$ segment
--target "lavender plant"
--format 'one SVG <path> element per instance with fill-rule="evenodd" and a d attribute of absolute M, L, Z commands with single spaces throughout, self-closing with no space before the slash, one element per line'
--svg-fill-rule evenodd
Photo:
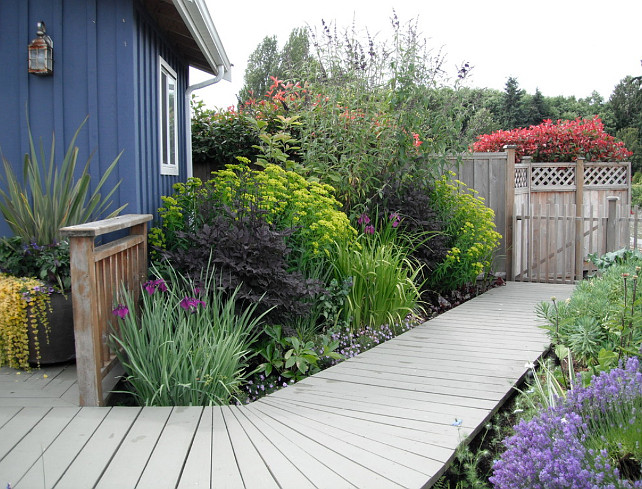
<path fill-rule="evenodd" d="M 587 387 L 580 387 L 568 392 L 566 402 L 545 410 L 529 421 L 521 421 L 515 428 L 515 434 L 505 440 L 507 450 L 494 465 L 493 476 L 489 479 L 496 489 L 605 488 L 621 489 L 642 488 L 642 476 L 640 469 L 642 430 L 640 419 L 640 405 L 642 401 L 642 374 L 638 357 L 629 357 L 625 365 L 594 377 L 592 384 Z M 628 440 L 636 440 L 636 443 L 623 444 Z"/>

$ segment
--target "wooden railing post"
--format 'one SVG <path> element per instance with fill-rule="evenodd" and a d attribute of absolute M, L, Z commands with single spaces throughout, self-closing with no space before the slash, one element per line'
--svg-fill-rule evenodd
<path fill-rule="evenodd" d="M 72 289 L 72 297 L 77 373 L 79 392 L 80 397 L 79 402 L 81 406 L 103 406 L 103 398 L 100 368 L 100 351 L 101 345 L 100 330 L 92 326 L 97 323 L 97 306 L 95 286 L 94 247 L 94 236 L 69 236 Z"/>
<path fill-rule="evenodd" d="M 607 197 L 608 207 L 606 231 L 606 248 L 605 252 L 611 252 L 616 250 L 618 240 L 617 233 L 617 203 L 620 197 L 612 196 Z"/>
<path fill-rule="evenodd" d="M 123 283 L 132 291 L 137 291 L 142 281 L 146 279 L 147 265 L 147 246 L 146 242 L 147 224 L 154 216 L 147 215 L 124 215 L 109 219 L 63 228 L 61 234 L 69 238 L 70 248 L 72 303 L 73 307 L 79 399 L 80 406 L 103 406 L 105 401 L 102 382 L 105 382 L 105 391 L 112 388 L 116 378 L 113 369 L 117 364 L 116 359 L 109 351 L 107 340 L 110 334 L 109 325 L 114 298 L 113 294 L 119 291 Z M 120 238 L 101 246 L 95 246 L 95 237 L 123 230 L 129 230 L 129 237 Z M 104 263 L 109 263 L 118 256 L 124 256 L 128 266 L 122 267 L 118 270 L 106 270 Z"/>
<path fill-rule="evenodd" d="M 513 218 L 515 210 L 515 171 L 516 145 L 507 145 L 503 148 L 507 154 L 505 190 L 505 228 L 504 244 L 506 275 L 506 279 L 510 281 L 513 277 L 513 256 L 514 234 L 514 220 Z"/>
<path fill-rule="evenodd" d="M 575 234 L 575 280 L 582 280 L 583 276 L 584 260 L 584 223 L 583 219 L 584 185 L 584 157 L 578 157 L 576 162 L 575 185 L 576 183 L 575 200 L 576 211 Z"/>

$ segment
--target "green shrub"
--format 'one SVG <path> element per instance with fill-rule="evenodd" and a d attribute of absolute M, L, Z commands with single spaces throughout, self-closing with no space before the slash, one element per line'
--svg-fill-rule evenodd
<path fill-rule="evenodd" d="M 249 348 L 255 337 L 254 332 L 262 318 L 253 313 L 257 305 L 239 308 L 237 291 L 228 296 L 222 293 L 216 282 L 217 272 L 206 266 L 206 273 L 193 281 L 170 269 L 165 271 L 168 281 L 159 279 L 148 282 L 141 292 L 140 315 L 136 314 L 137 307 L 130 292 L 122 291 L 122 303 L 117 305 L 113 312 L 119 317 L 119 332 L 112 337 L 117 354 L 126 372 L 126 378 L 140 404 L 148 406 L 213 405 L 227 404 L 235 397 L 246 374 Z"/>
<path fill-rule="evenodd" d="M 634 206 L 642 206 L 642 184 L 633 184 L 631 187 L 631 205 Z"/>
<path fill-rule="evenodd" d="M 498 245 L 501 235 L 495 231 L 494 212 L 484 205 L 483 199 L 476 196 L 476 191 L 468 188 L 462 182 L 450 179 L 447 174 L 435 181 L 432 199 L 438 216 L 445 224 L 443 231 L 448 237 L 449 250 L 444 261 L 438 265 L 428 279 L 429 286 L 438 291 L 454 290 L 468 283 L 473 283 L 480 274 L 490 269 L 494 252 Z"/>
<path fill-rule="evenodd" d="M 205 108 L 203 102 L 192 100 L 193 113 L 192 120 L 192 143 L 193 163 L 196 168 L 206 169 L 203 174 L 222 169 L 228 164 L 234 164 L 239 156 L 250 158 L 256 153 L 254 146 L 260 142 L 257 130 L 250 119 L 233 110 L 210 110 Z"/>

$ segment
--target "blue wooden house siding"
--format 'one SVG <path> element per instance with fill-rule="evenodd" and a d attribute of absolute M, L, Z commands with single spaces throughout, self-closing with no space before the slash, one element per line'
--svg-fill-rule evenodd
<path fill-rule="evenodd" d="M 90 116 L 77 141 L 80 167 L 93 154 L 90 168 L 93 184 L 97 183 L 105 170 L 119 153 L 123 152 L 117 171 L 106 187 L 122 180 L 119 190 L 114 196 L 114 206 L 129 203 L 126 212 L 155 212 L 160 204 L 160 196 L 171 193 L 173 183 L 185 178 L 185 90 L 188 79 L 188 66 L 180 58 L 137 0 L 1 0 L 0 5 L 0 136 L 0 147 L 5 158 L 21 173 L 23 157 L 27 150 L 27 113 L 33 135 L 42 140 L 47 153 L 54 133 L 57 161 L 61 161 L 67 144 L 84 118 Z M 158 97 L 159 55 L 177 72 L 178 86 L 179 176 L 160 175 Z M 54 42 L 54 74 L 46 78 L 27 74 L 27 45 L 36 35 L 36 22 L 46 22 L 47 32 Z M 6 222 L 0 216 L 0 236 L 12 234 Z"/>
<path fill-rule="evenodd" d="M 188 66 L 181 63 L 178 53 L 174 52 L 145 11 L 140 8 L 136 11 L 137 33 L 135 52 L 136 65 L 134 85 L 136 89 L 136 119 L 137 154 L 140 167 L 138 194 L 141 200 L 141 212 L 155 213 L 161 202 L 159 196 L 173 194 L 172 184 L 186 179 L 186 111 L 184 94 L 188 84 Z M 159 116 L 159 78 L 160 62 L 159 55 L 177 72 L 178 91 L 178 134 L 179 176 L 160 175 Z"/>

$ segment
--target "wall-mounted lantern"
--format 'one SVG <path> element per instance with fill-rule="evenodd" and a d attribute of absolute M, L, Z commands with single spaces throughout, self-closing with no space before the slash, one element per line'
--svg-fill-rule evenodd
<path fill-rule="evenodd" d="M 37 23 L 37 38 L 33 39 L 28 46 L 28 72 L 37 75 L 49 75 L 53 74 L 53 41 L 46 33 L 46 27 L 43 21 Z"/>

